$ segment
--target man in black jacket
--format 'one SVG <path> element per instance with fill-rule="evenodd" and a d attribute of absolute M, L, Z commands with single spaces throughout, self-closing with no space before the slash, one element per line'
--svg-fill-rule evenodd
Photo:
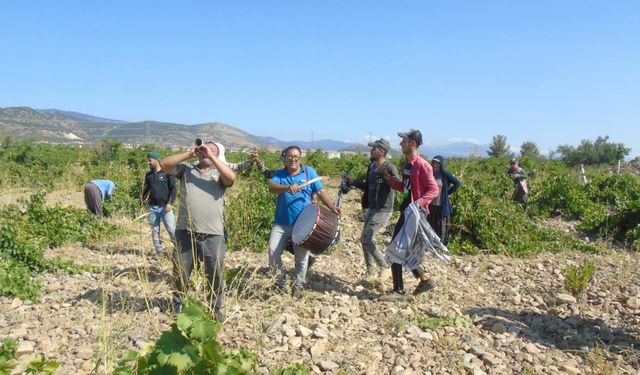
<path fill-rule="evenodd" d="M 385 170 L 391 175 L 399 177 L 396 167 L 387 160 L 386 156 L 390 149 L 390 143 L 384 139 L 380 139 L 368 144 L 371 148 L 370 153 L 371 164 L 369 166 L 365 182 L 355 181 L 349 177 L 345 178 L 348 185 L 356 187 L 364 191 L 362 203 L 367 210 L 364 217 L 364 226 L 360 237 L 367 269 L 367 278 L 375 277 L 374 260 L 380 268 L 378 275 L 382 278 L 384 273 L 389 267 L 382 253 L 377 247 L 373 239 L 374 235 L 387 224 L 392 214 L 395 194 L 383 176 Z"/>
<path fill-rule="evenodd" d="M 175 177 L 169 175 L 161 169 L 159 161 L 161 157 L 159 153 L 155 151 L 151 151 L 148 155 L 147 161 L 151 171 L 146 173 L 143 186 L 143 199 L 146 203 L 149 211 L 148 220 L 152 229 L 152 242 L 157 254 L 161 254 L 163 250 L 162 242 L 160 236 L 160 221 L 162 221 L 172 241 L 175 245 L 175 223 L 172 205 L 176 197 L 176 184 Z"/>

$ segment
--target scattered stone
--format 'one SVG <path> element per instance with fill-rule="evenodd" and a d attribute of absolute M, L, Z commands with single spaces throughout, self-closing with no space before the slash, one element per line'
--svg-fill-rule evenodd
<path fill-rule="evenodd" d="M 11 304 L 10 307 L 11 309 L 15 309 L 23 305 L 23 301 L 19 298 L 18 299 L 17 297 L 13 299 Z"/>
<path fill-rule="evenodd" d="M 627 307 L 635 310 L 640 309 L 640 297 L 629 297 L 626 302 L 626 305 Z"/>
<path fill-rule="evenodd" d="M 293 349 L 297 349 L 301 347 L 302 345 L 302 338 L 300 337 L 294 336 L 296 337 L 290 337 L 289 340 L 289 346 Z"/>
<path fill-rule="evenodd" d="M 502 323 L 500 322 L 496 322 L 491 326 L 490 330 L 495 333 L 503 333 L 507 331 L 507 330 L 506 326 Z"/>
<path fill-rule="evenodd" d="M 479 357 L 483 357 L 486 353 L 486 351 L 484 348 L 476 346 L 474 346 L 470 348 L 469 352 Z"/>
<path fill-rule="evenodd" d="M 332 312 L 332 308 L 328 306 L 325 306 L 320 309 L 319 314 L 320 318 L 328 318 L 330 317 Z"/>
<path fill-rule="evenodd" d="M 534 344 L 532 343 L 528 343 L 530 344 L 525 345 L 524 350 L 529 353 L 532 354 L 536 354 L 540 353 L 540 351 L 538 347 Z"/>
<path fill-rule="evenodd" d="M 29 354 L 33 353 L 35 349 L 35 345 L 33 342 L 29 341 L 22 341 L 18 343 L 15 353 L 16 357 L 18 357 Z"/>
<path fill-rule="evenodd" d="M 317 363 L 318 367 L 323 371 L 330 371 L 335 370 L 339 368 L 339 366 L 337 363 L 330 361 L 319 361 L 321 362 Z"/>
<path fill-rule="evenodd" d="M 312 335 L 313 331 L 310 329 L 302 325 L 299 325 L 298 327 L 298 331 L 302 337 L 308 337 Z"/>
<path fill-rule="evenodd" d="M 320 338 L 324 338 L 328 337 L 328 335 L 327 331 L 319 327 L 313 331 L 313 337 Z"/>
<path fill-rule="evenodd" d="M 283 324 L 281 328 L 283 333 L 288 337 L 291 337 L 296 336 L 296 330 L 288 324 Z"/>
<path fill-rule="evenodd" d="M 561 305 L 564 304 L 575 304 L 577 301 L 575 297 L 571 295 L 563 293 L 558 293 L 556 296 L 556 303 Z"/>
<path fill-rule="evenodd" d="M 579 369 L 569 365 L 561 365 L 560 368 L 560 370 L 570 375 L 578 375 L 581 373 Z"/>
<path fill-rule="evenodd" d="M 52 293 L 57 291 L 61 289 L 61 285 L 59 283 L 55 282 L 48 284 L 45 289 L 47 293 Z"/>
<path fill-rule="evenodd" d="M 310 349 L 310 353 L 312 358 L 315 359 L 319 358 L 321 355 L 325 353 L 325 342 L 321 340 L 318 340 Z"/>

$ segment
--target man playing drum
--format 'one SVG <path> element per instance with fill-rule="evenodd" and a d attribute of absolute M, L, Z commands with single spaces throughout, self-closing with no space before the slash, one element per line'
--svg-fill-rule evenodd
<path fill-rule="evenodd" d="M 364 226 L 360 238 L 363 250 L 368 279 L 375 277 L 374 260 L 380 268 L 378 276 L 383 277 L 383 272 L 389 268 L 384 256 L 377 247 L 373 239 L 374 235 L 387 224 L 392 215 L 395 193 L 384 178 L 384 171 L 398 179 L 399 175 L 395 166 L 387 160 L 386 156 L 390 149 L 390 143 L 384 139 L 380 139 L 368 144 L 371 148 L 370 153 L 371 163 L 368 168 L 365 182 L 356 181 L 346 176 L 346 183 L 350 186 L 354 186 L 364 191 L 362 202 L 362 207 L 367 209 L 364 218 Z"/>
<path fill-rule="evenodd" d="M 287 242 L 291 239 L 295 222 L 304 208 L 310 204 L 312 195 L 316 193 L 327 208 L 339 215 L 341 210 L 332 203 L 321 181 L 317 181 L 302 187 L 304 183 L 318 177 L 316 172 L 312 167 L 300 164 L 301 150 L 298 146 L 289 146 L 285 150 L 284 168 L 276 171 L 271 180 L 269 187 L 269 192 L 277 195 L 274 223 L 269 240 L 269 265 L 272 270 L 278 273 L 278 287 L 283 288 L 285 283 L 285 276 L 282 272 L 282 254 Z M 295 278 L 292 289 L 292 297 L 297 298 L 302 298 L 302 291 L 306 278 L 309 254 L 309 250 L 293 244 L 295 259 Z"/>
<path fill-rule="evenodd" d="M 428 212 L 428 205 L 440 192 L 430 164 L 419 155 L 418 148 L 422 143 L 422 136 L 419 130 L 411 129 L 407 132 L 397 133 L 402 139 L 400 145 L 405 158 L 402 181 L 384 170 L 384 177 L 393 189 L 404 193 L 404 199 L 400 207 L 401 215 L 395 227 L 393 238 L 397 236 L 404 223 L 404 211 L 411 203 L 415 203 Z M 393 262 L 391 266 L 393 285 L 393 292 L 381 297 L 381 301 L 400 301 L 406 299 L 404 290 L 402 264 Z M 424 270 L 419 266 L 411 271 L 420 281 L 413 294 L 417 295 L 425 292 L 435 287 L 435 283 L 427 277 Z"/>

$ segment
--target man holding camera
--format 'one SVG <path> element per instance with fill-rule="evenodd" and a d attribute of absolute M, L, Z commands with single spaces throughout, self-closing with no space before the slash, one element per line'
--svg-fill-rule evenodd
<path fill-rule="evenodd" d="M 227 188 L 232 186 L 236 178 L 235 173 L 218 157 L 220 150 L 213 142 L 198 145 L 196 141 L 196 147 L 189 151 L 169 156 L 161 160 L 162 169 L 180 179 L 180 205 L 176 227 L 177 251 L 174 256 L 174 274 L 176 291 L 173 296 L 176 313 L 182 309 L 181 296 L 187 291 L 190 275 L 198 259 L 203 259 L 209 292 L 209 302 L 214 301 L 214 318 L 219 322 L 224 322 L 225 316 L 221 310 L 222 306 L 224 281 L 223 274 L 225 251 L 223 210 L 224 206 L 224 195 Z M 194 157 L 198 157 L 198 163 L 194 165 L 185 162 Z"/>
<path fill-rule="evenodd" d="M 393 190 L 384 178 L 384 172 L 399 179 L 397 168 L 387 160 L 387 154 L 391 148 L 388 140 L 380 139 L 368 144 L 371 148 L 370 157 L 371 162 L 367 170 L 366 181 L 357 181 L 345 176 L 346 183 L 350 186 L 354 186 L 364 191 L 362 199 L 362 208 L 367 209 L 364 218 L 364 226 L 360 238 L 363 250 L 368 279 L 375 277 L 374 260 L 380 269 L 378 275 L 381 279 L 384 271 L 390 268 L 385 260 L 384 256 L 377 247 L 373 239 L 374 235 L 385 226 L 391 217 L 393 210 L 395 194 Z"/>

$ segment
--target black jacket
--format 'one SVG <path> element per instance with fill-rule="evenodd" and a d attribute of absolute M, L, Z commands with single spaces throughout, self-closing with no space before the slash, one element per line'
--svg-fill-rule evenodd
<path fill-rule="evenodd" d="M 362 208 L 369 208 L 387 212 L 391 212 L 393 208 L 395 193 L 394 191 L 383 177 L 383 173 L 376 173 L 376 164 L 374 160 L 369 166 L 365 182 L 353 181 L 352 185 L 364 191 L 362 203 Z M 386 161 L 384 165 L 389 174 L 399 179 L 399 176 L 396 167 L 391 162 Z"/>
<path fill-rule="evenodd" d="M 152 170 L 146 173 L 143 186 L 143 199 L 145 203 L 156 206 L 163 206 L 170 202 L 172 205 L 176 197 L 176 181 L 174 176 L 171 176 L 162 170 L 158 172 Z"/>

